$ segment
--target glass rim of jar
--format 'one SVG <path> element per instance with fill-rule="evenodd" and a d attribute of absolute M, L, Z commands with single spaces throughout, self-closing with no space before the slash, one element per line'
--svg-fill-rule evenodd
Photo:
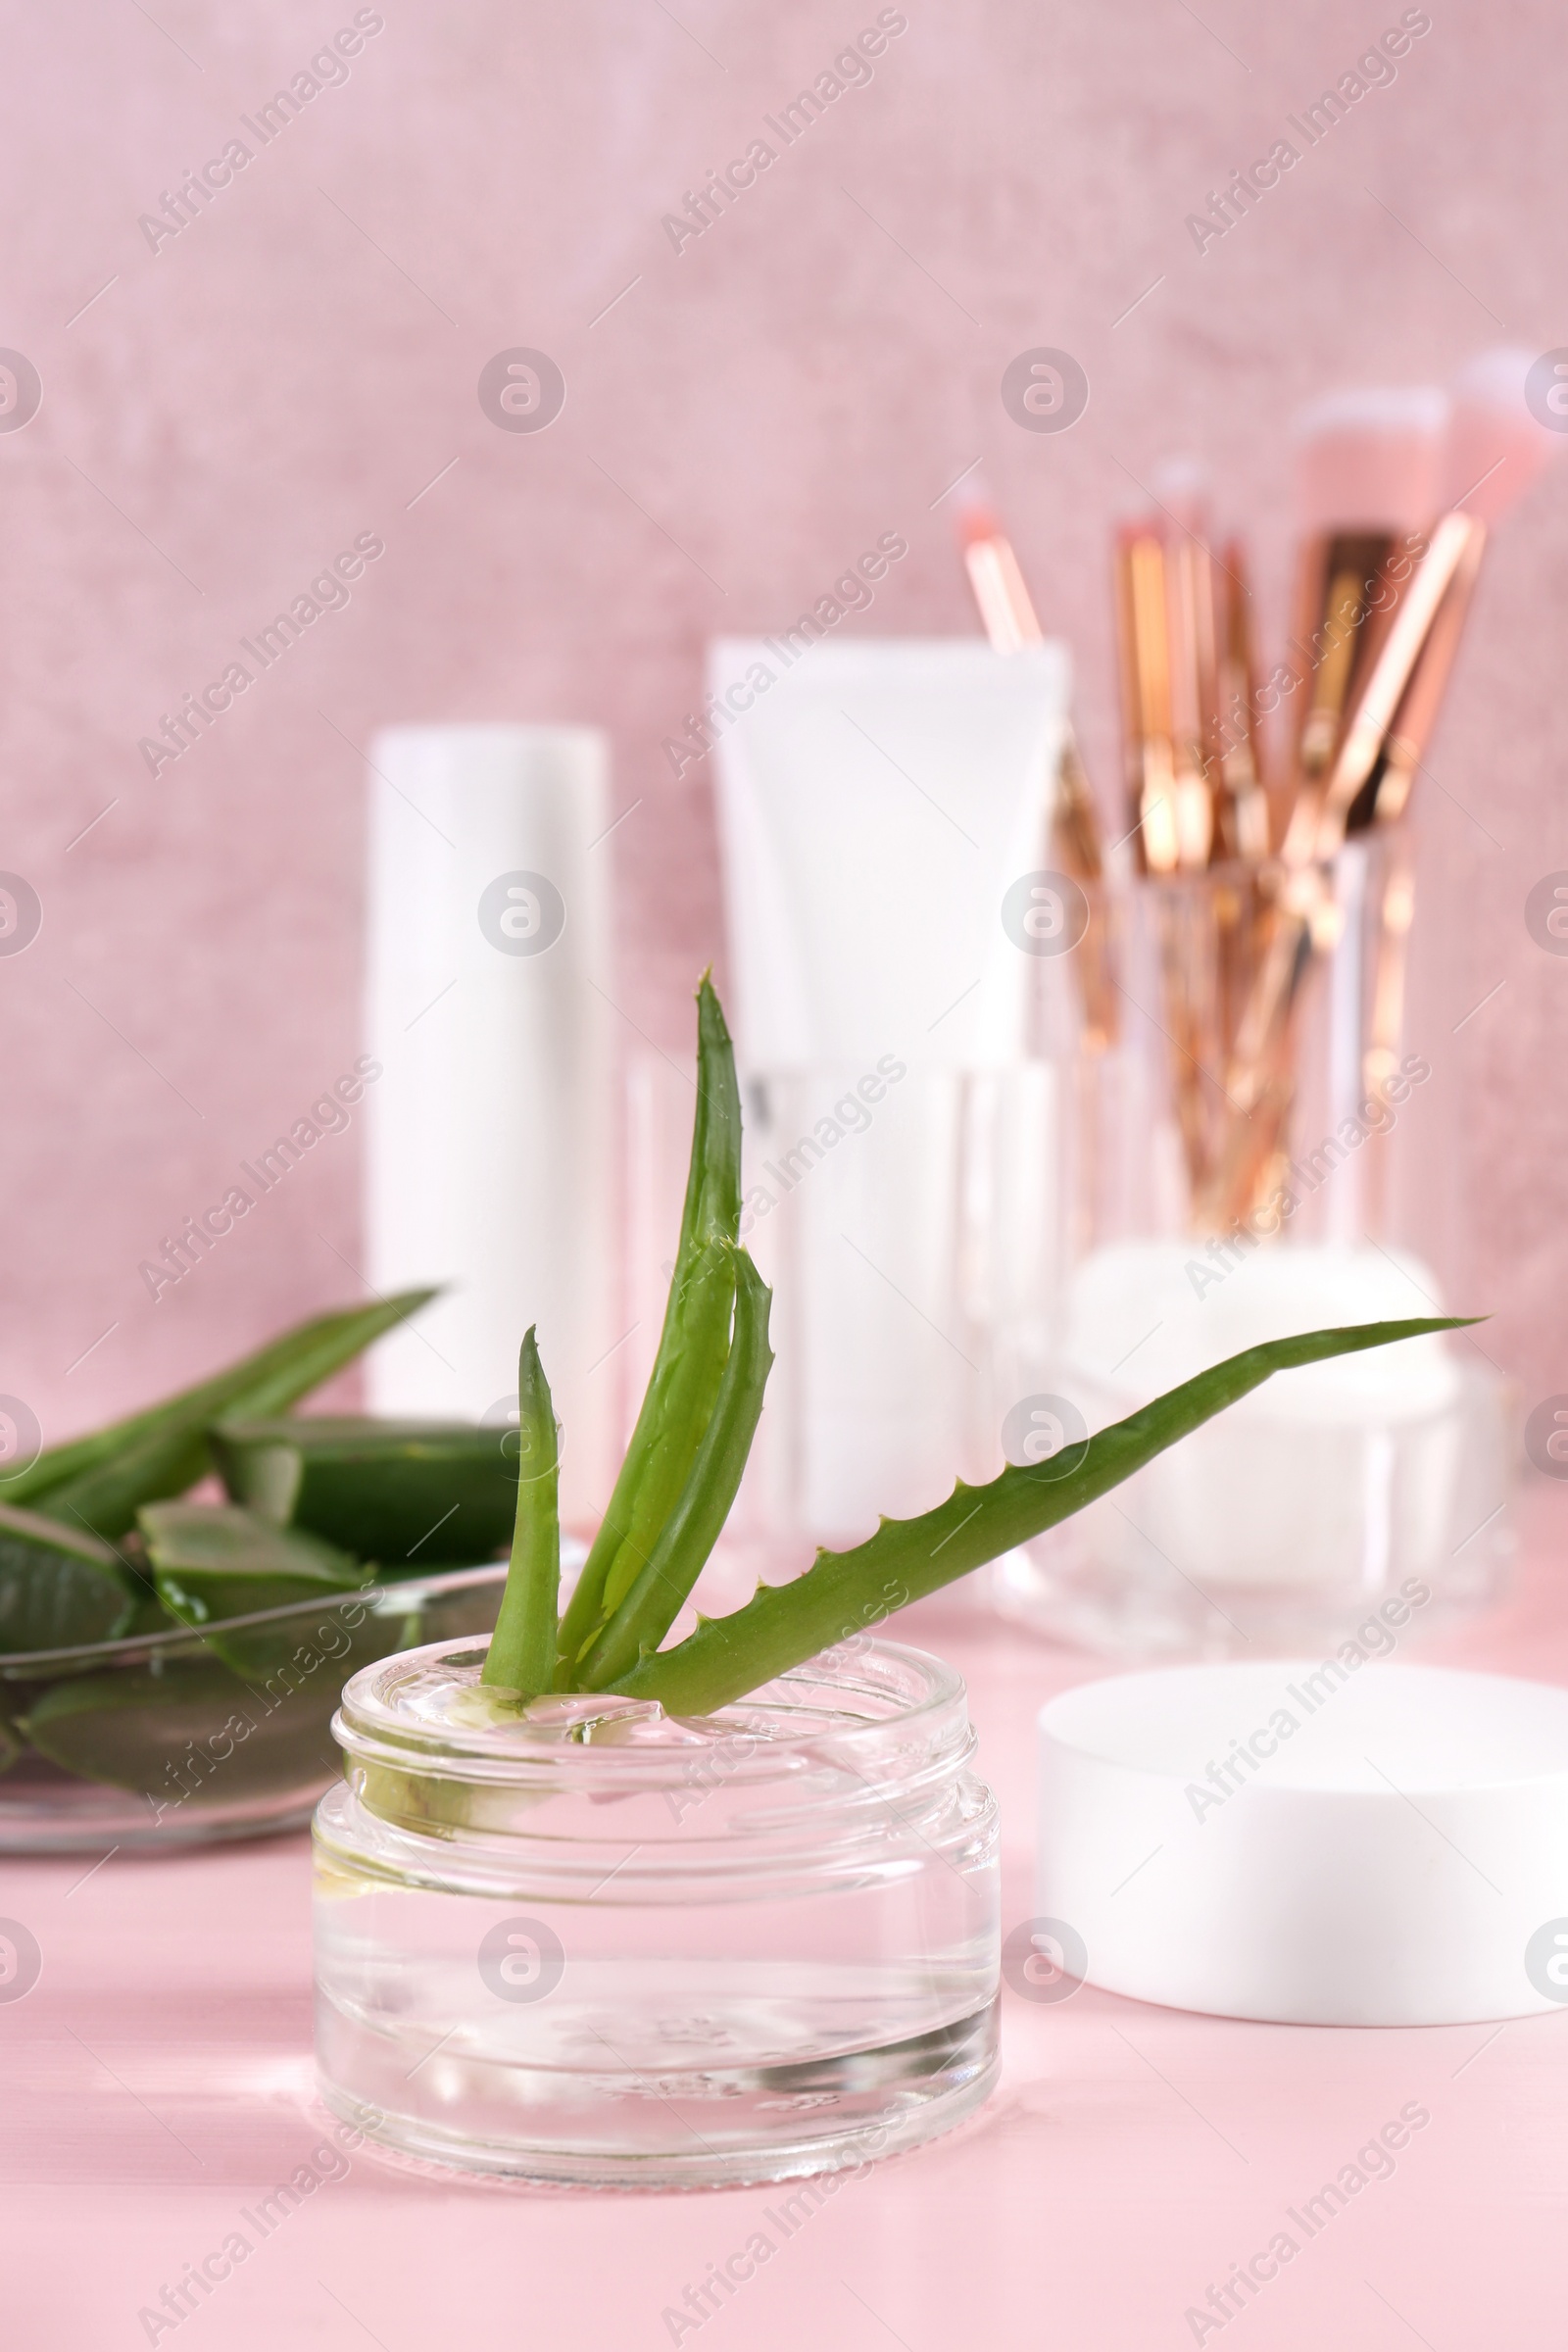
<path fill-rule="evenodd" d="M 977 1746 L 963 1678 L 954 1666 L 919 1648 L 859 1636 L 824 1651 L 707 1717 L 669 1717 L 650 1702 L 613 1701 L 587 1694 L 542 1702 L 546 1716 L 477 1726 L 419 1716 L 412 1704 L 418 1683 L 433 1696 L 443 1677 L 451 1690 L 476 1688 L 486 1639 L 467 1636 L 404 1652 L 362 1668 L 347 1684 L 331 1729 L 352 1766 L 487 1785 L 533 1785 L 604 1794 L 686 1788 L 707 1770 L 730 1785 L 798 1782 L 810 1773 L 839 1773 L 871 1788 L 963 1769 Z M 688 1737 L 638 1739 L 637 1729 L 673 1723 Z M 634 1735 L 628 1738 L 583 1736 L 584 1718 Z"/>

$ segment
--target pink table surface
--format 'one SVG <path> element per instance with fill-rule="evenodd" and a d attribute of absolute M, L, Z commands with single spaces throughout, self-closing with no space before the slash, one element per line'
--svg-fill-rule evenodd
<path fill-rule="evenodd" d="M 945 2139 L 853 2179 L 808 2219 L 699 2330 L 704 2352 L 1051 2347 L 1051 2352 L 1145 2352 L 1223 2339 L 1226 2352 L 1559 2351 L 1568 2333 L 1563 2248 L 1568 2190 L 1568 2015 L 1451 2030 L 1338 2031 L 1230 2024 L 1084 1990 L 1055 2007 L 1004 1996 L 1004 2079 L 988 2106 Z M 0 1874 L 0 1912 L 27 1923 L 43 1950 L 43 1975 L 27 1998 L 1 2006 L 0 2341 L 8 2352 L 106 2352 L 154 2340 L 191 2352 L 292 2346 L 633 2352 L 676 2340 L 663 2311 L 763 2225 L 777 2189 L 633 2195 L 454 2185 L 396 2174 L 363 2153 L 283 2220 L 179 2327 L 153 2335 L 138 2315 L 322 2140 L 310 2056 L 309 1843 L 302 1835 L 180 1859 L 9 1862 Z M 1105 1667 L 951 1608 L 916 1631 L 968 1675 L 986 1773 L 1003 1804 L 1006 1926 L 1031 1914 L 1033 1716 L 1044 1697 Z M 1527 1497 L 1525 1563 L 1508 1605 L 1421 1654 L 1568 1684 L 1568 1494 Z M 1291 2217 L 1409 2104 L 1430 2115 L 1394 2162 L 1310 2237 Z M 1188 2311 L 1284 2230 L 1299 2248 L 1245 2308 L 1200 2332 Z"/>

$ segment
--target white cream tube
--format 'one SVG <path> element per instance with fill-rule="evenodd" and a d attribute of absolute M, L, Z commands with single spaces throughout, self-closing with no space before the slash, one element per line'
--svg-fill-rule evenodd
<path fill-rule="evenodd" d="M 730 1005 L 740 1062 L 758 1108 L 747 1133 L 747 1238 L 777 1286 L 774 1392 L 766 1432 L 794 1529 L 820 1541 L 853 1540 L 873 1530 L 879 1513 L 906 1515 L 940 1500 L 984 1452 L 991 1407 L 986 1328 L 1039 1315 L 1041 1269 L 1054 1253 L 1024 1239 L 1030 1216 L 1008 1179 L 1022 1144 L 1041 1174 L 1057 1152 L 1054 1093 L 1027 1063 L 1038 992 L 1051 967 L 1005 927 L 1003 909 L 1009 888 L 1052 867 L 1048 829 L 1068 706 L 1068 659 L 1058 645 L 1002 658 L 977 641 L 765 640 L 716 643 L 710 663 L 729 949 Z M 1049 1181 L 1034 1205 L 1041 1237 L 1056 1215 Z"/>

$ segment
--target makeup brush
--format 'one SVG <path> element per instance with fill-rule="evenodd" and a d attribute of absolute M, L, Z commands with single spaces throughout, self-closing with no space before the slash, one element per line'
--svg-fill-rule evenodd
<path fill-rule="evenodd" d="M 1011 544 L 1003 531 L 997 512 L 990 500 L 983 476 L 971 475 L 956 514 L 956 526 L 967 572 L 985 632 L 994 650 L 1006 655 L 1043 642 L 1043 633 Z"/>
<path fill-rule="evenodd" d="M 1403 811 L 1453 664 L 1488 531 L 1538 479 L 1559 453 L 1560 438 L 1540 425 L 1524 404 L 1524 379 L 1534 356 L 1525 350 L 1502 347 L 1483 352 L 1462 370 L 1454 385 L 1440 460 L 1440 493 L 1444 509 L 1401 594 L 1344 732 L 1333 771 L 1313 801 L 1309 851 L 1313 860 L 1286 878 L 1281 900 L 1293 898 L 1308 935 L 1315 920 L 1321 937 L 1327 879 L 1323 861 L 1334 855 L 1345 835 L 1391 823 Z M 1413 910 L 1413 880 L 1397 862 L 1386 882 L 1372 1027 L 1362 1070 L 1369 1085 L 1380 1083 L 1391 1062 L 1402 1014 L 1404 943 Z M 1243 1042 L 1256 1062 L 1258 1103 L 1279 1087 L 1264 1074 L 1271 1057 L 1251 1017 L 1259 1007 L 1253 1003 Z M 1242 1138 L 1234 1129 L 1220 1189 L 1220 1211 L 1241 1197 Z M 1286 1017 L 1305 962 L 1299 953 L 1286 989 Z"/>
<path fill-rule="evenodd" d="M 1218 700 L 1214 580 L 1203 472 L 1192 460 L 1178 459 L 1162 464 L 1153 477 L 1152 510 L 1118 533 L 1118 611 L 1128 794 L 1143 870 L 1155 873 L 1200 870 L 1207 864 L 1213 840 L 1214 810 L 1210 754 Z"/>
<path fill-rule="evenodd" d="M 1234 1043 L 1226 1088 L 1232 1108 L 1207 1211 L 1228 1226 L 1265 1191 L 1279 1160 L 1293 1094 L 1293 1014 L 1314 950 L 1332 948 L 1339 922 L 1331 881 L 1320 859 L 1327 797 L 1349 769 L 1338 769 L 1351 711 L 1359 709 L 1408 580 L 1412 592 L 1425 528 L 1437 504 L 1440 455 L 1448 408 L 1441 391 L 1421 388 L 1361 390 L 1331 395 L 1305 411 L 1296 425 L 1296 501 L 1299 538 L 1292 658 L 1297 701 L 1289 768 L 1289 812 L 1261 924 L 1261 950 Z"/>
<path fill-rule="evenodd" d="M 1153 875 L 1174 872 L 1180 861 L 1180 842 L 1177 830 L 1164 548 L 1159 534 L 1146 523 L 1119 528 L 1116 543 L 1116 589 L 1127 804 L 1140 870 Z"/>
<path fill-rule="evenodd" d="M 1055 781 L 1053 850 L 1062 868 L 1085 892 L 1090 916 L 1080 963 L 1086 1045 L 1096 1051 L 1114 1041 L 1117 1029 L 1115 999 L 1106 957 L 1101 836 L 1094 798 L 1070 723 L 1065 727 Z M 1044 642 L 1043 632 L 1012 546 L 1005 535 L 981 476 L 972 475 L 956 515 L 956 528 L 982 624 L 994 650 L 1008 655 Z"/>
<path fill-rule="evenodd" d="M 1251 601 L 1246 554 L 1240 540 L 1230 539 L 1215 572 L 1216 623 L 1216 704 L 1209 757 L 1211 771 L 1217 771 L 1211 858 L 1261 864 L 1270 851 L 1270 815 L 1257 733 L 1256 683 L 1252 645 Z"/>
<path fill-rule="evenodd" d="M 1393 820 L 1403 810 L 1452 669 L 1488 534 L 1536 484 L 1563 451 L 1563 437 L 1541 425 L 1525 405 L 1523 385 L 1535 355 L 1521 348 L 1500 346 L 1479 352 L 1460 371 L 1451 387 L 1449 422 L 1441 459 L 1442 507 L 1469 523 L 1464 544 L 1400 688 L 1396 709 L 1361 790 L 1346 820 L 1348 832 Z"/>
<path fill-rule="evenodd" d="M 1364 682 L 1390 620 L 1385 568 L 1410 551 L 1439 506 L 1438 469 L 1447 409 L 1444 394 L 1433 387 L 1361 389 L 1334 394 L 1306 409 L 1296 424 L 1296 503 L 1299 537 L 1292 654 L 1298 694 L 1291 778 L 1294 802 L 1282 851 L 1288 862 L 1302 862 L 1313 854 L 1317 792 L 1340 745 L 1348 712 Z"/>
<path fill-rule="evenodd" d="M 1143 872 L 1166 881 L 1156 900 L 1163 1023 L 1174 1050 L 1170 1070 L 1171 1098 L 1194 1196 L 1205 1180 L 1212 1150 L 1212 1094 L 1222 1082 L 1224 1053 L 1219 1016 L 1240 907 L 1232 892 L 1221 906 L 1191 878 L 1205 873 L 1214 846 L 1219 768 L 1214 754 L 1219 698 L 1215 581 L 1205 478 L 1196 462 L 1183 458 L 1161 464 L 1151 482 L 1149 509 L 1117 532 L 1117 590 L 1125 771 L 1138 861 Z"/>

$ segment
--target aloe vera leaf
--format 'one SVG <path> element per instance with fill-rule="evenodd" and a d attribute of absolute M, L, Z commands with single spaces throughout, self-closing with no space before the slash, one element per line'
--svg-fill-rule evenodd
<path fill-rule="evenodd" d="M 395 1309 L 392 1320 L 399 1320 L 437 1294 L 432 1290 L 404 1294 L 369 1310 L 342 1310 L 302 1323 L 211 1378 L 100 1429 L 45 1450 L 26 1468 L 0 1482 L 6 1501 L 36 1505 L 45 1494 L 82 1476 L 168 1422 L 171 1416 L 191 1410 L 199 1423 L 231 1409 L 230 1397 L 252 1380 L 265 1378 L 275 1365 L 286 1363 L 302 1342 L 360 1313 L 377 1314 L 382 1307 Z"/>
<path fill-rule="evenodd" d="M 947 1502 L 909 1521 L 884 1520 L 873 1537 L 846 1553 L 819 1551 L 811 1569 L 792 1584 L 760 1587 L 750 1603 L 723 1618 L 704 1621 L 689 1639 L 671 1649 L 646 1656 L 612 1686 L 618 1693 L 659 1700 L 673 1715 L 711 1712 L 1076 1513 L 1277 1371 L 1459 1326 L 1475 1318 L 1433 1318 L 1357 1326 L 1301 1335 L 1254 1347 L 1206 1370 L 1093 1438 L 1075 1469 L 1053 1480 L 1050 1465 L 1008 1466 L 996 1480 L 978 1488 L 959 1483 Z"/>
<path fill-rule="evenodd" d="M 83 1532 L 65 1528 L 46 1516 L 8 1505 L 0 1505 L 0 1654 L 65 1647 L 116 1638 L 129 1625 L 136 1608 L 136 1593 L 111 1547 Z"/>
<path fill-rule="evenodd" d="M 589 1648 L 579 1670 L 578 1688 L 603 1690 L 660 1644 L 689 1594 L 725 1524 L 749 1457 L 773 1358 L 767 1336 L 771 1295 L 744 1250 L 735 1250 L 737 1272 L 734 1335 L 713 1412 L 678 1500 L 651 1553 L 602 1636 Z"/>
<path fill-rule="evenodd" d="M 436 1294 L 421 1289 L 380 1300 L 368 1307 L 338 1311 L 304 1323 L 219 1375 L 166 1401 L 106 1457 L 35 1495 L 34 1507 L 50 1517 L 83 1526 L 110 1543 L 131 1527 L 141 1504 L 185 1491 L 202 1477 L 212 1461 L 206 1427 L 220 1417 L 264 1418 L 284 1410 L 351 1361 L 375 1339 L 411 1314 Z"/>
<path fill-rule="evenodd" d="M 329 1725 L 339 1694 L 341 1672 L 321 1674 L 281 1700 L 260 1691 L 224 1665 L 211 1660 L 176 1660 L 153 1670 L 120 1668 L 57 1683 L 35 1698 L 18 1726 L 32 1745 L 53 1763 L 77 1777 L 131 1790 L 147 1799 L 153 1816 L 176 1827 L 212 1804 L 232 1803 L 273 1792 L 297 1791 L 305 1802 L 336 1774 Z"/>
<path fill-rule="evenodd" d="M 723 1362 L 710 1351 L 716 1321 L 728 1328 L 731 1306 L 719 1284 L 699 1276 L 700 1259 L 713 1240 L 737 1240 L 741 1200 L 741 1108 L 732 1047 L 719 1001 L 706 973 L 698 990 L 698 1074 L 693 1138 L 680 1238 L 660 1345 L 635 1428 L 605 1515 L 563 1619 L 557 1686 L 569 1689 L 576 1658 L 606 1614 L 607 1595 L 619 1551 L 628 1544 L 633 1575 L 643 1567 L 651 1542 L 682 1491 L 715 1399 Z"/>
<path fill-rule="evenodd" d="M 605 1576 L 599 1618 L 587 1640 L 593 1642 L 619 1607 L 647 1563 L 689 1476 L 703 1434 L 714 1411 L 729 1352 L 736 1285 L 734 1245 L 715 1238 L 697 1258 L 683 1309 L 681 1347 L 671 1355 L 658 1428 L 654 1431 L 643 1475 L 626 1527 Z"/>
<path fill-rule="evenodd" d="M 295 1530 L 279 1528 L 236 1506 L 172 1501 L 144 1505 L 138 1522 L 146 1542 L 159 1600 L 180 1622 L 207 1635 L 209 1648 L 235 1670 L 258 1680 L 285 1662 L 304 1630 L 292 1623 L 223 1632 L 224 1621 L 316 1600 L 327 1607 L 364 1585 L 374 1572 L 332 1544 Z"/>
<path fill-rule="evenodd" d="M 495 1555 L 511 1537 L 516 1509 L 517 1473 L 512 1429 L 478 1424 L 311 1415 L 255 1421 L 228 1419 L 209 1431 L 212 1453 L 231 1500 L 272 1522 L 312 1532 L 360 1555 L 374 1558 L 387 1575 L 423 1572 L 439 1566 L 479 1563 Z"/>
<path fill-rule="evenodd" d="M 560 1554 L 558 1440 L 551 1394 L 539 1356 L 534 1326 L 524 1336 L 519 1362 L 519 1455 L 514 1527 L 509 1571 L 496 1625 L 481 1679 L 531 1699 L 551 1689 L 557 1658 Z"/>

